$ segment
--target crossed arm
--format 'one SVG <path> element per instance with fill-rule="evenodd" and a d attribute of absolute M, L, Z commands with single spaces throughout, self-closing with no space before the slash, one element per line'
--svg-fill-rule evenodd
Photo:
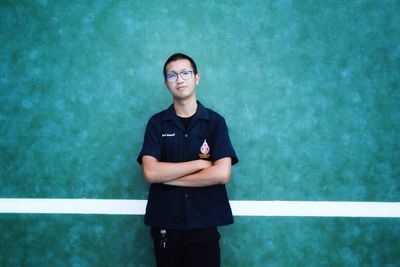
<path fill-rule="evenodd" d="M 161 183 L 178 186 L 196 187 L 209 186 L 219 184 L 225 184 L 229 182 L 231 174 L 231 158 L 229 157 L 223 158 L 218 160 L 213 163 L 209 161 L 199 159 L 187 162 L 176 163 L 160 162 L 155 158 L 151 156 L 143 156 L 142 161 L 143 172 L 145 179 L 148 183 Z"/>

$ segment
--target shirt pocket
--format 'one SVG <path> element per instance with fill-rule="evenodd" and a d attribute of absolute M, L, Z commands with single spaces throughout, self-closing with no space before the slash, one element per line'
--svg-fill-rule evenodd
<path fill-rule="evenodd" d="M 198 159 L 211 160 L 212 152 L 213 154 L 212 147 L 212 141 L 208 135 L 204 134 L 195 134 L 193 138 L 191 143 L 194 154 L 193 156 Z"/>
<path fill-rule="evenodd" d="M 167 134 L 163 134 L 161 138 L 161 142 L 162 146 L 161 151 L 161 161 L 166 162 L 180 162 L 184 161 L 183 157 L 182 134 L 179 132 L 175 131 L 171 131 L 171 132 Z"/>

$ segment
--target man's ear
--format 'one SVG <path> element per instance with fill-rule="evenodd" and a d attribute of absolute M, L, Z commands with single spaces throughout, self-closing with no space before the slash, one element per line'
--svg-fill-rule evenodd
<path fill-rule="evenodd" d="M 195 76 L 195 83 L 197 86 L 200 80 L 200 78 L 201 78 L 199 73 L 198 72 Z"/>

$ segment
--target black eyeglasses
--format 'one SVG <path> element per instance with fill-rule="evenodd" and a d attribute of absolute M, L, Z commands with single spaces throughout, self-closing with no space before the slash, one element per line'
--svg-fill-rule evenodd
<path fill-rule="evenodd" d="M 178 74 L 179 73 L 173 72 L 167 73 L 165 76 L 166 81 L 169 82 L 176 82 L 178 79 L 178 75 L 180 75 L 183 80 L 187 80 L 191 78 L 194 71 L 184 70 L 183 71 Z"/>

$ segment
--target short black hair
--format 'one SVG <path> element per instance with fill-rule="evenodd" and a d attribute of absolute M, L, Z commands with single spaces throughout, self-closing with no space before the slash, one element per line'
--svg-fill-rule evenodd
<path fill-rule="evenodd" d="M 184 59 L 189 60 L 190 63 L 193 69 L 194 74 L 197 74 L 197 68 L 196 64 L 192 58 L 182 53 L 176 53 L 172 55 L 167 59 L 167 60 L 164 65 L 163 72 L 165 78 L 166 74 L 166 67 L 169 63 L 180 59 Z"/>

